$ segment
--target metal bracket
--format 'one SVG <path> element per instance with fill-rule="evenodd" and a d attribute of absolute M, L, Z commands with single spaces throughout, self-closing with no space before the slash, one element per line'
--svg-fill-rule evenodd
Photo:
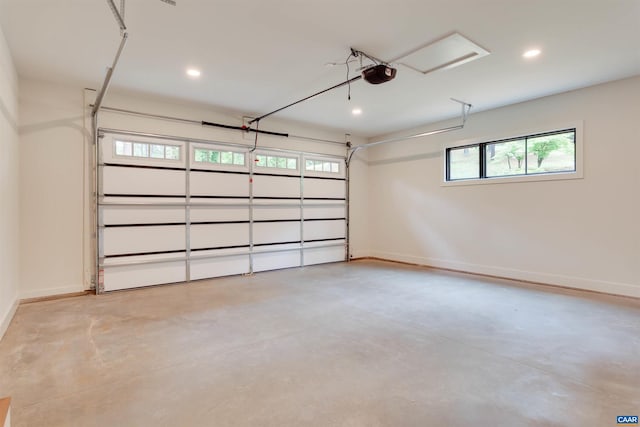
<path fill-rule="evenodd" d="M 121 11 L 119 11 L 115 4 L 114 0 L 106 0 L 122 32 L 126 32 L 127 28 L 124 22 L 124 0 L 121 0 Z"/>
<path fill-rule="evenodd" d="M 389 63 L 359 50 L 352 47 L 350 49 L 353 57 L 358 58 L 359 56 L 361 60 L 361 62 L 363 57 L 368 59 L 376 64 L 381 64 L 388 65 Z M 362 61 L 361 64 L 361 68 L 367 68 L 362 66 Z"/>
<path fill-rule="evenodd" d="M 106 76 L 102 87 L 100 91 L 97 96 L 94 106 L 92 110 L 92 115 L 96 115 L 99 110 L 105 95 L 109 87 L 113 72 L 117 64 L 128 39 L 128 34 L 125 29 L 122 36 L 121 42 L 113 62 L 112 66 L 108 68 Z M 113 0 L 108 0 L 112 3 L 113 3 Z"/>
<path fill-rule="evenodd" d="M 438 134 L 463 129 L 468 117 L 469 112 L 472 107 L 472 104 L 452 98 L 450 100 L 461 104 L 461 123 L 460 125 L 434 130 L 412 135 L 397 137 L 373 142 L 357 146 L 353 148 L 349 149 L 349 153 L 346 161 L 347 167 L 349 167 L 353 154 L 361 149 L 365 149 L 374 146 L 394 142 Z"/>

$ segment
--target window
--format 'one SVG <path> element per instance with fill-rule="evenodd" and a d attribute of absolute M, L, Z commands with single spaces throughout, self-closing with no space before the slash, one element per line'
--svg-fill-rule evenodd
<path fill-rule="evenodd" d="M 272 168 L 294 170 L 298 170 L 297 164 L 299 159 L 295 158 L 278 156 L 264 155 L 257 155 L 255 164 L 259 167 Z"/>
<path fill-rule="evenodd" d="M 448 153 L 449 173 L 449 180 L 464 179 L 476 179 L 480 177 L 479 146 L 475 145 L 476 146 L 470 146 L 450 149 Z"/>
<path fill-rule="evenodd" d="M 116 156 L 129 157 L 173 160 L 180 160 L 180 153 L 181 147 L 179 146 L 151 143 L 115 140 L 115 152 Z"/>
<path fill-rule="evenodd" d="M 449 181 L 534 175 L 576 171 L 576 128 L 482 143 L 446 149 L 446 180 Z"/>
<path fill-rule="evenodd" d="M 175 160 L 179 160 L 180 158 L 180 151 L 179 147 L 175 146 L 165 146 L 165 158 L 168 159 Z"/>
<path fill-rule="evenodd" d="M 130 142 L 120 141 L 116 140 L 118 141 L 115 141 L 116 151 L 116 155 L 121 156 L 132 156 L 132 148 L 133 144 Z"/>
<path fill-rule="evenodd" d="M 339 162 L 322 160 L 308 159 L 305 162 L 305 170 L 308 171 L 324 172 L 329 173 L 340 173 L 340 166 Z"/>
<path fill-rule="evenodd" d="M 194 148 L 194 158 L 195 162 L 211 163 L 214 164 L 229 165 L 244 166 L 245 162 L 246 154 L 237 152 L 229 151 L 209 150 L 211 149 Z"/>
<path fill-rule="evenodd" d="M 506 142 L 492 143 L 486 144 L 485 149 L 485 159 L 487 159 L 486 172 L 486 177 L 493 177 L 519 175 L 525 174 L 525 165 L 526 139 L 519 139 Z"/>

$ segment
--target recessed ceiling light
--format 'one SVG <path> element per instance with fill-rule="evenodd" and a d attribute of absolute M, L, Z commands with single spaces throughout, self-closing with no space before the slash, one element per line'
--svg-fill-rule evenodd
<path fill-rule="evenodd" d="M 355 108 L 352 110 L 352 114 L 354 115 L 358 115 L 362 114 L 362 110 L 359 108 Z"/>
<path fill-rule="evenodd" d="M 538 56 L 541 52 L 541 50 L 537 49 L 532 49 L 524 52 L 522 56 L 525 58 L 532 58 Z"/>
<path fill-rule="evenodd" d="M 193 77 L 200 77 L 201 73 L 201 71 L 196 69 L 187 69 L 186 73 L 187 73 L 188 76 Z"/>

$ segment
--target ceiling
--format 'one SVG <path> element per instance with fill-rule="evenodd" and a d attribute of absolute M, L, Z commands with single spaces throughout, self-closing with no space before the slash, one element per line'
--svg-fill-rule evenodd
<path fill-rule="evenodd" d="M 458 115 L 461 108 L 449 99 L 456 98 L 472 103 L 476 112 L 581 87 L 640 74 L 640 0 L 585 1 L 581 0 L 326 0 L 313 2 L 301 0 L 177 0 L 175 8 L 159 0 L 126 0 L 125 18 L 130 38 L 115 73 L 111 87 L 192 101 L 257 116 L 346 80 L 346 66 L 326 66 L 330 62 L 344 62 L 351 46 L 386 61 L 457 30 L 491 54 L 460 66 L 423 75 L 399 66 L 395 81 L 374 86 L 360 80 L 351 86 L 351 101 L 347 100 L 346 86 L 278 113 L 278 117 L 314 124 L 367 137 L 402 130 Z M 101 86 L 106 69 L 112 62 L 120 40 L 119 28 L 105 0 L 0 0 L 0 20 L 20 76 L 97 88 Z M 536 59 L 525 60 L 521 53 L 535 46 L 543 51 Z M 193 66 L 203 71 L 199 79 L 188 78 L 184 70 Z M 364 110 L 360 117 L 350 114 L 355 106 Z M 266 118 L 260 125 L 269 126 Z"/>

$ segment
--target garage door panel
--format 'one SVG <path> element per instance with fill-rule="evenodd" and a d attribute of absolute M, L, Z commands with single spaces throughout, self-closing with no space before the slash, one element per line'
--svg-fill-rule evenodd
<path fill-rule="evenodd" d="M 308 248 L 304 248 L 304 265 L 310 265 L 334 262 L 345 261 L 345 246 L 330 246 L 332 247 Z"/>
<path fill-rule="evenodd" d="M 257 198 L 253 200 L 252 206 L 255 208 L 269 208 L 275 205 L 286 208 L 299 208 L 301 200 L 299 198 L 289 199 L 281 199 L 275 198 L 278 200 L 273 200 L 268 198 L 264 199 Z"/>
<path fill-rule="evenodd" d="M 190 201 L 190 206 L 195 207 L 223 207 L 249 207 L 249 197 L 242 196 L 234 198 L 231 196 L 222 196 L 218 197 L 208 196 L 202 196 L 192 195 Z"/>
<path fill-rule="evenodd" d="M 191 225 L 190 239 L 192 249 L 209 248 L 221 248 L 235 246 L 249 245 L 249 223 L 241 223 L 239 224 L 223 224 Z"/>
<path fill-rule="evenodd" d="M 161 167 L 184 168 L 186 163 L 186 158 L 185 154 L 186 150 L 186 142 L 177 140 L 166 140 L 160 141 L 155 138 L 139 135 L 134 136 L 132 135 L 116 134 L 105 132 L 104 137 L 100 138 L 101 152 L 100 154 L 102 162 L 110 164 L 119 164 L 135 166 L 141 165 L 153 167 Z M 134 149 L 127 154 L 123 153 L 118 154 L 115 145 L 116 140 L 132 143 L 142 143 L 146 145 L 151 144 L 167 145 L 179 149 L 178 158 L 164 158 L 164 156 L 156 157 L 138 156 Z M 130 145 L 129 150 L 133 149 Z"/>
<path fill-rule="evenodd" d="M 191 206 L 190 211 L 190 219 L 192 223 L 197 222 L 224 221 L 249 221 L 249 208 L 236 208 L 220 206 L 221 207 L 197 207 Z"/>
<path fill-rule="evenodd" d="M 257 272 L 286 268 L 297 267 L 301 265 L 300 252 L 298 249 L 289 251 L 254 254 L 253 257 L 253 269 Z"/>
<path fill-rule="evenodd" d="M 196 280 L 214 277 L 218 277 L 248 273 L 250 270 L 250 259 L 249 255 L 229 255 L 231 256 L 218 257 L 206 259 L 196 259 L 191 261 L 190 268 L 191 279 Z"/>
<path fill-rule="evenodd" d="M 192 196 L 208 196 L 221 197 L 225 196 L 242 197 L 249 197 L 249 174 L 240 174 L 209 172 L 190 172 L 190 187 Z"/>
<path fill-rule="evenodd" d="M 344 238 L 346 230 L 346 222 L 343 220 L 335 220 L 331 221 L 304 221 L 304 237 L 305 241 L 314 240 Z"/>
<path fill-rule="evenodd" d="M 107 196 L 103 196 L 101 199 L 102 206 L 106 207 L 110 205 L 140 207 L 156 205 L 155 207 L 160 207 L 159 205 L 170 207 L 180 207 L 184 208 L 186 201 L 186 196 L 166 196 L 156 195 L 158 196 L 145 197 L 125 196 L 121 197 Z"/>
<path fill-rule="evenodd" d="M 102 166 L 103 176 L 101 181 L 102 193 L 106 195 L 113 194 L 152 195 L 166 196 L 185 195 L 185 171 L 173 170 L 109 166 Z"/>
<path fill-rule="evenodd" d="M 133 227 L 109 227 L 102 230 L 102 237 L 104 254 L 105 256 L 167 251 L 185 250 L 185 225 L 177 226 L 155 226 Z"/>
<path fill-rule="evenodd" d="M 254 223 L 253 238 L 255 245 L 274 243 L 295 242 L 300 241 L 300 221 L 293 221 L 291 222 L 278 222 Z"/>
<path fill-rule="evenodd" d="M 346 188 L 344 180 L 332 180 L 322 179 L 304 178 L 304 198 L 345 198 L 345 192 Z"/>
<path fill-rule="evenodd" d="M 172 223 L 180 222 L 185 223 L 185 207 L 168 208 L 162 207 L 147 207 L 143 206 L 139 207 L 121 206 L 104 206 L 100 208 L 101 210 L 101 225 L 132 224 Z"/>
<path fill-rule="evenodd" d="M 292 197 L 300 198 L 300 177 L 272 176 L 266 176 L 254 175 L 253 180 L 253 193 L 254 197 L 285 197 L 283 198 Z"/>
<path fill-rule="evenodd" d="M 346 214 L 346 209 L 344 205 L 332 206 L 310 206 L 304 205 L 304 216 L 305 220 L 312 219 L 319 219 L 326 218 L 324 219 L 339 218 L 345 218 Z"/>
<path fill-rule="evenodd" d="M 290 220 L 299 220 L 301 216 L 300 209 L 300 205 L 298 204 L 293 206 L 284 208 L 278 207 L 279 208 L 269 207 L 260 207 L 254 206 L 253 213 L 253 217 L 254 221 L 269 220 L 281 220 L 285 219 Z"/>
<path fill-rule="evenodd" d="M 110 291 L 162 284 L 182 282 L 186 281 L 185 265 L 184 261 L 169 262 L 140 265 L 118 266 L 108 266 L 104 268 L 104 291 Z"/>

